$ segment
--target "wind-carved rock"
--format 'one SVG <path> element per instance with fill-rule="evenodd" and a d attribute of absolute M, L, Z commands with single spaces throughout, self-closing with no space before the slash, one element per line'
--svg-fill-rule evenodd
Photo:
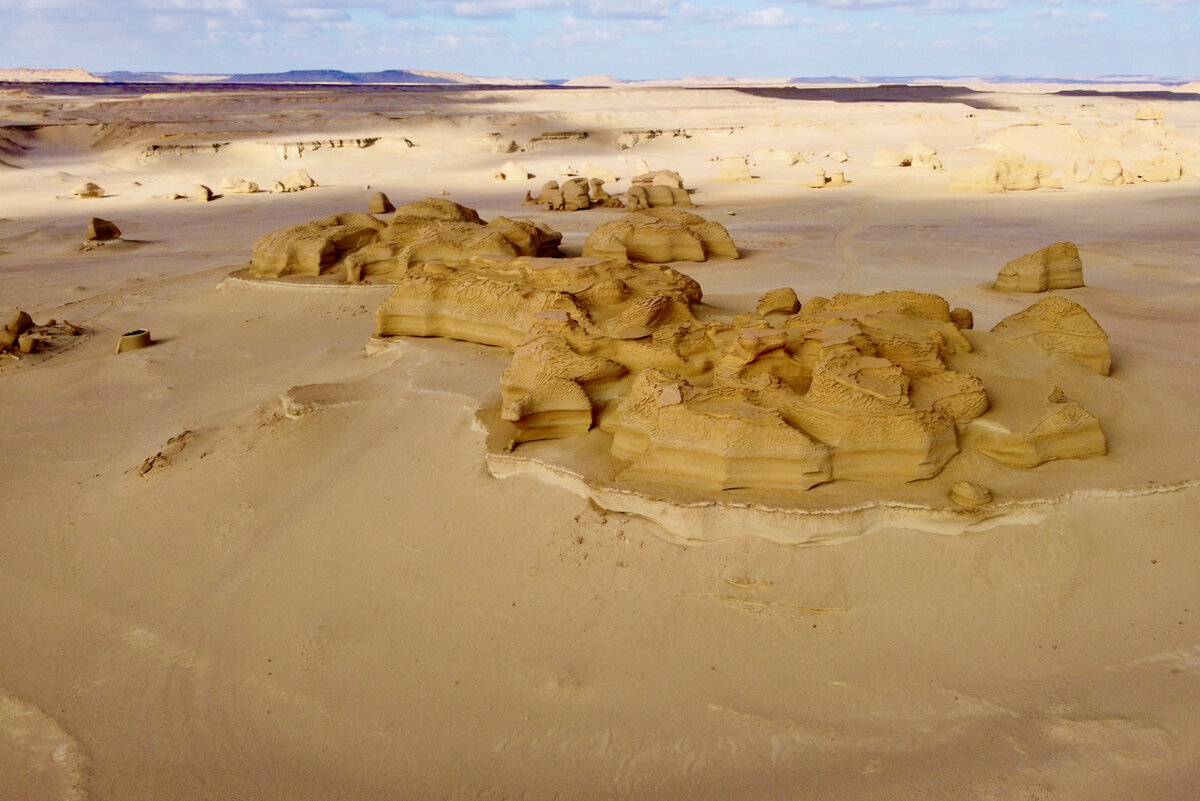
<path fill-rule="evenodd" d="M 583 256 L 662 263 L 677 261 L 706 261 L 709 257 L 733 259 L 739 258 L 739 253 L 727 230 L 718 223 L 708 221 L 697 215 L 671 208 L 654 208 L 631 214 L 597 227 L 585 241 Z"/>
<path fill-rule="evenodd" d="M 693 312 L 703 295 L 695 280 L 643 256 L 679 256 L 682 230 L 693 254 L 737 253 L 723 228 L 718 237 L 703 219 L 672 208 L 630 216 L 653 233 L 665 222 L 674 226 L 661 242 L 604 230 L 597 240 L 617 246 L 592 248 L 586 257 L 552 258 L 537 253 L 558 236 L 502 218 L 487 224 L 474 211 L 442 198 L 402 206 L 387 225 L 365 214 L 336 215 L 269 235 L 256 244 L 256 259 L 264 274 L 343 272 L 349 278 L 378 277 L 397 286 L 376 311 L 376 337 L 438 336 L 503 348 L 513 355 L 501 378 L 499 419 L 491 423 L 512 448 L 591 433 L 589 443 L 610 442 L 613 480 L 628 487 L 675 482 L 706 490 L 804 491 L 820 483 L 845 479 L 895 482 L 932 478 L 963 450 L 972 450 L 1015 468 L 1105 453 L 1105 437 L 1095 416 L 1044 380 L 1044 356 L 1066 355 L 1101 373 L 1108 371 L 1107 338 L 1083 308 L 1058 296 L 1047 298 L 985 332 L 971 331 L 971 313 L 935 295 L 907 290 L 800 300 L 789 287 L 766 292 L 754 310 L 728 321 L 700 321 Z M 986 491 L 963 492 L 961 486 L 953 502 L 971 508 L 987 502 Z M 1064 370 L 1063 381 L 1088 381 L 1082 371 Z M 996 383 L 997 409 L 981 375 Z"/>
<path fill-rule="evenodd" d="M 1015 258 L 1004 265 L 999 272 L 994 286 L 997 290 L 1013 292 L 1042 292 L 1048 290 L 1075 288 L 1084 286 L 1081 261 L 1076 244 L 1069 242 L 1059 242 L 1032 253 Z"/>
<path fill-rule="evenodd" d="M 1078 303 L 1059 296 L 1051 296 L 1041 300 L 1024 310 L 1003 319 L 991 330 L 1004 341 L 1024 343 L 1049 356 L 1063 355 L 1102 375 L 1108 375 L 1111 367 L 1111 354 L 1107 335 L 1092 316 Z"/>
<path fill-rule="evenodd" d="M 475 211 L 443 198 L 431 198 L 402 206 L 386 224 L 365 213 L 344 213 L 279 230 L 258 239 L 253 248 L 249 272 L 256 277 L 337 274 L 350 284 L 370 280 L 390 282 L 414 265 L 426 263 L 464 263 L 475 259 L 506 260 L 522 256 L 555 255 L 562 235 L 540 224 L 499 217 L 490 222 L 483 221 Z"/>

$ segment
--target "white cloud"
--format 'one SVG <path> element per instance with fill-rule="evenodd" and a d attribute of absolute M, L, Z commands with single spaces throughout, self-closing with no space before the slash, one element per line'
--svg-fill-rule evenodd
<path fill-rule="evenodd" d="M 796 23 L 796 18 L 779 7 L 770 7 L 770 8 L 753 11 L 741 14 L 729 20 L 725 26 L 732 29 L 747 28 L 768 28 L 793 27 Z"/>
<path fill-rule="evenodd" d="M 1103 22 L 1109 20 L 1110 16 L 1107 12 L 1099 10 L 1094 10 L 1088 13 L 1087 18 L 1089 21 L 1096 22 Z"/>
<path fill-rule="evenodd" d="M 660 19 L 668 17 L 676 10 L 678 0 L 587 0 L 586 9 L 589 16 L 602 19 L 612 18 L 629 19 Z"/>

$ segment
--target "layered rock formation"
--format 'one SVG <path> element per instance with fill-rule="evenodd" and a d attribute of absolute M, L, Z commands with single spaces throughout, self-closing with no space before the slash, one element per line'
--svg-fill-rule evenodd
<path fill-rule="evenodd" d="M 1039 376 L 1049 373 L 1042 357 L 1068 356 L 1100 374 L 1109 371 L 1107 337 L 1082 307 L 1057 296 L 1046 298 L 985 332 L 972 331 L 972 314 L 935 295 L 905 291 L 809 298 L 802 304 L 793 287 L 780 287 L 763 294 L 753 310 L 727 321 L 700 321 L 693 312 L 703 295 L 696 281 L 654 261 L 738 256 L 725 229 L 680 209 L 651 209 L 598 227 L 579 258 L 549 258 L 560 236 L 536 224 L 499 218 L 486 223 L 475 211 L 444 199 L 433 198 L 401 207 L 387 224 L 365 214 L 336 215 L 270 234 L 256 243 L 252 271 L 263 276 L 334 273 L 353 281 L 378 278 L 397 285 L 376 311 L 376 337 L 437 336 L 504 348 L 513 356 L 500 381 L 500 419 L 508 422 L 510 446 L 601 431 L 609 439 L 619 482 L 675 482 L 709 490 L 800 491 L 835 480 L 906 481 L 933 478 L 964 448 L 1014 467 L 1105 453 L 1105 437 L 1096 417 Z M 965 508 L 988 503 L 987 489 L 960 486 L 947 497 Z M 991 391 L 1004 401 L 992 410 Z"/>
<path fill-rule="evenodd" d="M 1026 344 L 1049 356 L 1065 356 L 1103 375 L 1110 374 L 1111 358 L 1108 337 L 1093 317 L 1078 303 L 1059 296 L 1051 296 L 1041 300 L 1024 310 L 1003 319 L 991 330 L 1004 341 Z"/>
<path fill-rule="evenodd" d="M 697 215 L 671 208 L 653 208 L 630 214 L 597 227 L 586 240 L 583 252 L 584 256 L 622 260 L 626 259 L 658 263 L 681 261 L 704 261 L 710 257 L 735 259 L 739 257 L 738 251 L 726 229 L 718 223 L 708 221 Z"/>
<path fill-rule="evenodd" d="M 1042 292 L 1048 290 L 1075 288 L 1084 286 L 1081 262 L 1076 244 L 1069 242 L 1059 242 L 1036 251 L 1016 258 L 1005 264 L 998 273 L 994 289 L 1011 292 Z"/>
<path fill-rule="evenodd" d="M 249 271 L 255 277 L 278 277 L 288 275 L 338 275 L 350 284 L 367 280 L 392 281 L 401 278 L 411 266 L 429 263 L 464 263 L 474 260 L 504 261 L 521 256 L 554 256 L 562 235 L 540 224 L 499 217 L 490 222 L 483 221 L 475 211 L 443 198 L 431 198 L 400 207 L 386 224 L 363 212 L 334 215 L 276 231 L 259 239 L 253 247 Z"/>

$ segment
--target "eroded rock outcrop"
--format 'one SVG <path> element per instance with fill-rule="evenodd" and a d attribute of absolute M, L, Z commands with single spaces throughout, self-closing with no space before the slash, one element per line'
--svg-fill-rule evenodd
<path fill-rule="evenodd" d="M 1108 375 L 1112 366 L 1108 337 L 1093 317 L 1078 303 L 1059 296 L 1050 296 L 1039 301 L 1026 309 L 1001 320 L 991 331 L 1006 341 L 1025 343 L 1048 355 L 1063 355 L 1103 375 Z"/>
<path fill-rule="evenodd" d="M 1069 242 L 1059 242 L 1009 261 L 1001 269 L 994 284 L 994 289 L 1011 292 L 1039 292 L 1080 287 L 1084 286 L 1081 261 L 1076 244 Z"/>
<path fill-rule="evenodd" d="M 991 193 L 1018 190 L 1032 190 L 1042 188 L 1062 188 L 1062 180 L 1052 177 L 1052 169 L 1044 164 L 1028 161 L 1021 154 L 1009 153 L 952 173 L 948 186 L 950 191 Z"/>
<path fill-rule="evenodd" d="M 539 224 L 500 217 L 485 223 L 474 210 L 442 198 L 430 198 L 400 207 L 386 224 L 365 213 L 338 214 L 273 232 L 259 239 L 254 245 L 249 270 L 255 277 L 278 277 L 288 275 L 338 275 L 350 284 L 367 280 L 394 281 L 403 276 L 411 266 L 429 263 L 459 264 L 475 260 L 503 261 L 522 256 L 546 256 L 556 254 L 561 234 Z"/>
<path fill-rule="evenodd" d="M 121 231 L 115 223 L 101 218 L 93 218 L 89 219 L 85 235 L 86 242 L 102 242 L 115 240 L 121 238 Z"/>
<path fill-rule="evenodd" d="M 85 182 L 78 185 L 72 190 L 72 194 L 75 198 L 82 199 L 100 198 L 105 197 L 106 194 L 104 189 L 98 185 L 92 182 Z"/>
<path fill-rule="evenodd" d="M 588 442 L 610 443 L 615 481 L 636 486 L 676 481 L 694 490 L 790 492 L 837 480 L 908 481 L 933 478 L 962 450 L 973 450 L 1014 468 L 1105 453 L 1106 443 L 1098 419 L 1045 380 L 1045 356 L 1066 355 L 1099 372 L 1108 372 L 1107 338 L 1082 307 L 1058 297 L 1047 298 L 985 332 L 972 331 L 972 314 L 935 295 L 910 290 L 800 299 L 791 287 L 764 293 L 755 308 L 728 321 L 698 319 L 693 310 L 703 297 L 698 283 L 676 270 L 651 261 L 738 253 L 724 229 L 682 210 L 666 208 L 632 214 L 596 229 L 582 258 L 550 258 L 541 251 L 559 240 L 548 229 L 502 218 L 486 223 L 475 211 L 444 199 L 434 198 L 401 207 L 387 224 L 365 214 L 336 215 L 269 235 L 256 244 L 256 263 L 263 275 L 342 273 L 350 280 L 380 277 L 397 285 L 376 311 L 376 338 L 434 335 L 508 349 L 513 355 L 500 380 L 499 420 L 511 449 L 532 441 L 568 438 L 600 429 Z M 960 485 L 945 497 L 969 509 L 990 501 L 981 487 Z M 997 380 L 997 408 L 982 375 Z M 1017 369 L 1027 369 L 1031 377 L 1008 379 Z"/>
<path fill-rule="evenodd" d="M 586 240 L 583 253 L 587 256 L 622 260 L 626 259 L 658 263 L 678 261 L 706 261 L 709 257 L 734 259 L 739 258 L 739 253 L 726 229 L 718 223 L 708 221 L 697 215 L 671 208 L 655 208 L 625 215 L 623 218 L 598 226 Z"/>

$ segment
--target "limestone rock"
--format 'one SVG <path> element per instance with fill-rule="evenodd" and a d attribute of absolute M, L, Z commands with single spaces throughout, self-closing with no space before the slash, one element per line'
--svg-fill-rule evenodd
<path fill-rule="evenodd" d="M 1015 190 L 1032 190 L 1040 188 L 1062 188 L 1061 180 L 1053 178 L 1050 168 L 1043 164 L 1027 161 L 1019 154 L 1005 154 L 992 159 L 952 173 L 948 186 L 950 191 L 991 193 Z"/>
<path fill-rule="evenodd" d="M 238 194 L 248 194 L 257 193 L 259 190 L 257 183 L 238 177 L 226 177 L 220 185 L 220 189 L 223 193 Z"/>
<path fill-rule="evenodd" d="M 512 181 L 520 180 L 523 181 L 532 178 L 533 174 L 528 171 L 524 166 L 510 160 L 504 163 L 497 173 L 501 180 Z"/>
<path fill-rule="evenodd" d="M 765 316 L 769 314 L 782 314 L 791 315 L 800 311 L 801 305 L 795 290 L 790 287 L 783 287 L 768 291 L 757 301 L 756 312 L 761 315 Z"/>
<path fill-rule="evenodd" d="M 1103 375 L 1109 375 L 1111 360 L 1108 337 L 1092 316 L 1080 304 L 1059 296 L 1050 296 L 1035 303 L 1026 309 L 1001 320 L 992 330 L 1006 342 L 1023 342 L 1048 355 L 1064 355 Z"/>
<path fill-rule="evenodd" d="M 564 181 L 560 184 L 556 181 L 549 181 L 542 187 L 537 196 L 531 201 L 552 211 L 572 211 L 589 209 L 594 203 L 591 194 L 591 185 L 587 178 L 575 177 Z"/>
<path fill-rule="evenodd" d="M 7 325 L 5 330 L 13 337 L 18 337 L 26 331 L 34 326 L 32 318 L 28 313 L 22 310 L 18 310 L 12 319 Z"/>
<path fill-rule="evenodd" d="M 1074 288 L 1084 286 L 1081 262 L 1076 245 L 1070 242 L 1059 242 L 1036 251 L 1016 258 L 1005 264 L 998 273 L 994 288 L 1001 291 L 1016 292 L 1040 292 L 1051 290 Z"/>
<path fill-rule="evenodd" d="M 612 170 L 589 163 L 586 163 L 581 170 L 581 175 L 589 181 L 598 180 L 604 183 L 614 183 L 618 180 Z"/>
<path fill-rule="evenodd" d="M 202 184 L 198 184 L 193 187 L 192 197 L 197 202 L 207 203 L 213 199 L 213 191 L 207 186 Z"/>
<path fill-rule="evenodd" d="M 778 412 L 757 406 L 737 390 L 697 389 L 681 378 L 659 370 L 649 369 L 641 371 L 621 407 L 613 438 L 613 455 L 633 462 L 620 478 L 661 481 L 667 479 L 719 490 L 747 487 L 783 490 L 805 490 L 830 479 L 830 449 L 787 424 Z"/>
<path fill-rule="evenodd" d="M 1185 167 L 1182 161 L 1178 158 L 1162 156 L 1151 160 L 1142 160 L 1135 163 L 1132 169 L 1132 173 L 1138 180 L 1146 182 L 1165 182 L 1181 180 L 1185 172 Z"/>
<path fill-rule="evenodd" d="M 374 192 L 368 200 L 368 213 L 375 214 L 385 214 L 394 212 L 395 208 L 385 192 Z"/>
<path fill-rule="evenodd" d="M 962 481 L 953 485 L 949 494 L 950 499 L 955 503 L 966 508 L 974 508 L 991 503 L 993 499 L 990 490 L 976 483 L 968 481 Z"/>
<path fill-rule="evenodd" d="M 85 237 L 87 241 L 109 241 L 121 238 L 121 232 L 115 224 L 107 220 L 100 218 L 91 218 L 88 223 Z"/>
<path fill-rule="evenodd" d="M 105 190 L 98 185 L 92 182 L 85 182 L 75 187 L 72 191 L 72 195 L 76 198 L 82 199 L 93 198 L 101 198 L 105 196 Z"/>
<path fill-rule="evenodd" d="M 288 174 L 281 182 L 286 192 L 295 192 L 315 187 L 319 184 L 303 169 L 298 169 Z"/>
<path fill-rule="evenodd" d="M 1086 458 L 1105 454 L 1107 450 L 1105 438 L 1097 418 L 1077 403 L 1045 401 L 1024 418 L 1007 424 L 990 417 L 976 419 L 968 425 L 963 444 L 1005 464 L 1016 467 L 1031 468 L 1048 461 L 1067 458 Z"/>
<path fill-rule="evenodd" d="M 737 153 L 727 153 L 720 159 L 720 171 L 718 180 L 734 182 L 741 181 L 748 181 L 752 179 L 750 168 L 745 155 Z"/>
<path fill-rule="evenodd" d="M 1164 119 L 1165 115 L 1163 111 L 1150 105 L 1144 105 L 1138 109 L 1135 115 L 1135 120 L 1148 121 L 1160 121 Z"/>
<path fill-rule="evenodd" d="M 631 179 L 631 188 L 626 194 L 626 205 L 631 210 L 678 206 L 690 207 L 694 205 L 680 175 L 676 172 L 669 170 L 639 173 Z"/>
<path fill-rule="evenodd" d="M 278 277 L 286 275 L 302 275 L 315 276 L 327 271 L 346 254 L 372 241 L 385 225 L 369 215 L 362 213 L 349 213 L 320 218 L 307 223 L 278 230 L 262 237 L 254 243 L 249 270 L 255 277 Z"/>
<path fill-rule="evenodd" d="M 960 330 L 969 330 L 973 328 L 974 324 L 973 313 L 968 309 L 959 307 L 951 310 L 950 315 L 951 322 Z"/>
<path fill-rule="evenodd" d="M 498 154 L 508 154 L 515 153 L 520 151 L 520 147 L 514 140 L 508 139 L 503 139 L 496 142 L 492 148 L 492 152 Z"/>
<path fill-rule="evenodd" d="M 737 259 L 740 255 L 726 229 L 719 224 L 690 213 L 668 208 L 658 208 L 626 215 L 622 218 L 599 226 L 585 241 L 583 256 L 662 263 L 677 261 L 705 261 L 708 257 Z"/>
<path fill-rule="evenodd" d="M 871 161 L 871 167 L 907 167 L 912 165 L 912 156 L 905 152 L 889 149 L 880 149 L 875 151 Z"/>

